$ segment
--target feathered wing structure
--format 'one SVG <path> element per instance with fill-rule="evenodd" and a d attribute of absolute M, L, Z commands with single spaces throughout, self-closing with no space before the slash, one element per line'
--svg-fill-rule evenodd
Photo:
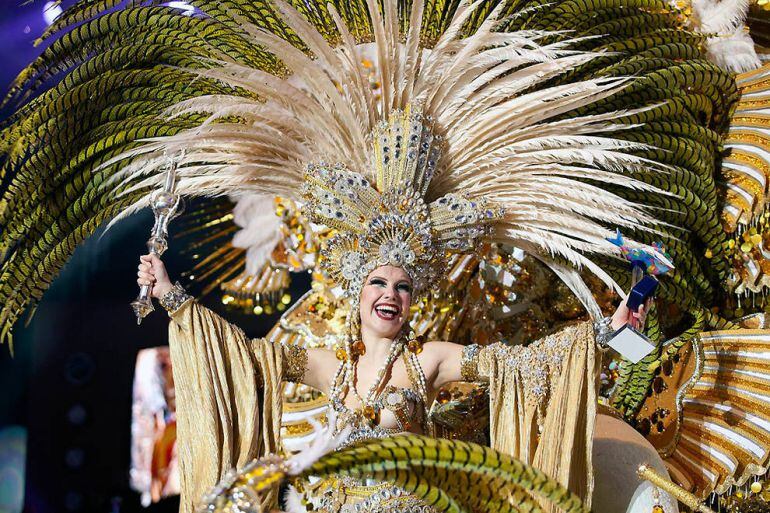
<path fill-rule="evenodd" d="M 679 430 L 679 443 L 666 462 L 674 474 L 702 495 L 715 491 L 721 495 L 735 485 L 742 485 L 753 476 L 767 473 L 770 457 L 770 421 L 768 417 L 770 376 L 766 369 L 767 361 L 770 356 L 770 336 L 767 330 L 737 330 L 729 332 L 707 332 L 699 337 L 702 365 L 702 373 L 683 398 L 682 424 Z"/>
<path fill-rule="evenodd" d="M 384 487 L 371 498 L 383 504 L 405 491 L 421 500 L 435 511 L 451 513 L 491 511 L 508 512 L 540 511 L 541 504 L 553 504 L 565 512 L 588 512 L 577 497 L 551 478 L 530 466 L 495 450 L 475 444 L 410 434 L 381 440 L 375 440 L 336 450 L 323 456 L 297 475 L 301 478 L 312 476 L 322 479 L 329 476 L 348 476 L 373 479 L 393 486 Z M 287 475 L 286 467 L 291 468 L 295 459 L 306 458 L 305 454 L 301 453 L 284 464 L 275 458 L 252 462 L 239 472 L 225 479 L 201 510 L 223 512 L 251 510 L 247 507 L 259 501 L 259 494 Z"/>
<path fill-rule="evenodd" d="M 737 90 L 730 75 L 704 60 L 699 47 L 704 37 L 681 31 L 667 3 L 654 0 L 614 0 L 541 2 L 383 2 L 333 2 L 193 1 L 197 14 L 189 17 L 164 7 L 129 5 L 114 11 L 117 2 L 83 1 L 64 14 L 44 37 L 51 43 L 41 57 L 20 75 L 5 101 L 18 106 L 0 132 L 2 163 L 0 313 L 4 340 L 23 310 L 37 302 L 74 249 L 103 222 L 142 207 L 160 179 L 162 154 L 186 150 L 179 170 L 181 194 L 206 197 L 262 191 L 296 198 L 306 165 L 326 159 L 371 177 L 370 133 L 392 110 L 418 103 L 439 129 L 446 145 L 426 195 L 429 201 L 453 191 L 486 198 L 505 206 L 505 220 L 491 239 L 514 243 L 551 264 L 581 292 L 570 266 L 585 265 L 608 280 L 624 283 L 626 271 L 603 238 L 617 225 L 644 243 L 661 238 L 675 256 L 678 271 L 663 287 L 664 296 L 690 312 L 705 312 L 727 272 L 714 178 L 716 155 Z M 64 78 L 42 93 L 41 83 L 62 71 Z M 709 324 L 720 325 L 720 318 L 704 313 Z M 699 258 L 705 250 L 714 255 L 708 263 Z"/>
<path fill-rule="evenodd" d="M 765 475 L 770 464 L 770 409 L 770 375 L 767 371 L 767 362 L 770 357 L 770 336 L 764 325 L 762 329 L 744 329 L 704 332 L 675 352 L 676 357 L 663 365 L 652 395 L 646 401 L 637 425 L 663 456 L 672 479 L 686 489 L 703 498 L 712 493 L 727 494 L 736 486 L 742 486 L 752 477 Z"/>

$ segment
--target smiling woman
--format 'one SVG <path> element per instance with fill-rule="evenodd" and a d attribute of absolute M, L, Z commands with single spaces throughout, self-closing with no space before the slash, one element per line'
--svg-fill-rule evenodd
<path fill-rule="evenodd" d="M 388 265 L 379 267 L 373 270 L 366 279 L 361 294 L 360 304 L 361 330 L 362 340 L 369 353 L 381 339 L 394 339 L 401 331 L 407 318 L 412 298 L 412 280 L 403 268 Z"/>
<path fill-rule="evenodd" d="M 337 415 L 328 427 L 333 439 L 346 443 L 403 432 L 433 434 L 427 408 L 439 387 L 455 379 L 488 383 L 490 447 L 473 453 L 496 465 L 495 486 L 470 486 L 467 474 L 448 481 L 441 472 L 413 474 L 402 489 L 333 472 L 328 481 L 301 484 L 306 503 L 321 511 L 472 511 L 486 508 L 555 511 L 558 497 L 569 497 L 567 509 L 590 509 L 594 480 L 591 452 L 596 415 L 598 362 L 596 336 L 646 314 L 620 305 L 612 319 L 605 319 L 583 277 L 589 272 L 619 293 L 629 285 L 628 269 L 610 238 L 618 227 L 644 251 L 661 237 L 672 253 L 675 271 L 660 284 L 661 296 L 682 315 L 675 326 L 662 328 L 662 316 L 654 316 L 647 334 L 656 341 L 650 360 L 623 367 L 620 377 L 629 383 L 615 404 L 632 414 L 645 394 L 644 382 L 664 359 L 703 329 L 733 327 L 714 303 L 729 292 L 724 284 L 731 272 L 719 206 L 721 176 L 715 170 L 739 93 L 733 76 L 706 59 L 707 35 L 681 30 L 683 13 L 665 0 L 518 1 L 392 0 L 196 0 L 194 16 L 159 2 L 83 1 L 57 19 L 45 36 L 53 42 L 18 78 L 5 101 L 18 107 L 0 129 L 2 196 L 0 200 L 0 341 L 10 340 L 12 326 L 38 300 L 74 250 L 102 222 L 127 216 L 149 205 L 166 179 L 169 156 L 176 160 L 175 190 L 180 196 L 205 198 L 275 193 L 297 203 L 312 224 L 328 230 L 314 249 L 318 270 L 352 305 L 336 347 L 308 349 L 253 339 L 197 303 L 181 287 L 172 285 L 158 257 L 143 257 L 138 276 L 171 314 L 169 334 L 177 392 L 183 511 L 231 469 L 258 457 L 277 462 L 282 379 L 304 383 L 324 391 Z M 551 269 L 598 323 L 585 320 L 524 346 L 451 344 L 442 332 L 422 344 L 407 321 L 412 304 L 449 274 L 451 258 L 479 258 L 491 248 L 518 248 Z M 535 466 L 562 485 L 525 492 L 517 479 Z M 398 470 L 397 456 L 383 449 L 375 465 Z M 426 457 L 422 443 L 408 457 L 434 463 L 448 452 Z M 29 101 L 45 80 L 56 77 L 57 84 Z M 266 508 L 274 506 L 275 492 L 255 497 Z M 663 346 L 665 328 L 680 336 L 672 346 Z M 765 207 L 758 202 L 730 210 L 741 214 Z M 208 224 L 224 239 L 223 216 Z M 229 261 L 219 253 L 206 258 L 225 268 Z M 437 311 L 418 311 L 428 324 Z"/>

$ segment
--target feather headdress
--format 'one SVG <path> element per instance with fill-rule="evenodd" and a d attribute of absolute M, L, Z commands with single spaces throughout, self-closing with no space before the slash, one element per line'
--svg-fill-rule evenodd
<path fill-rule="evenodd" d="M 623 281 L 627 273 L 620 259 L 605 258 L 615 250 L 605 239 L 617 227 L 644 244 L 663 238 L 680 272 L 664 285 L 661 294 L 690 310 L 707 310 L 728 269 L 718 213 L 714 164 L 737 92 L 733 78 L 704 59 L 703 36 L 680 30 L 675 14 L 664 0 L 603 0 L 587 4 L 570 0 L 552 2 L 347 0 L 270 2 L 266 0 L 191 0 L 197 13 L 187 17 L 168 7 L 110 1 L 83 0 L 57 20 L 43 38 L 52 42 L 39 58 L 20 74 L 5 101 L 17 108 L 0 126 L 0 306 L 0 340 L 5 340 L 17 318 L 40 298 L 79 243 L 105 221 L 125 216 L 144 206 L 163 175 L 164 155 L 187 150 L 179 165 L 179 192 L 188 196 L 242 197 L 261 193 L 301 200 L 307 170 L 338 166 L 365 179 L 375 195 L 387 194 L 376 177 L 375 132 L 398 112 L 418 112 L 441 145 L 434 173 L 418 196 L 427 207 L 444 196 L 493 207 L 495 220 L 463 225 L 465 247 L 478 235 L 486 241 L 512 243 L 548 263 L 587 304 L 592 302 L 574 267 L 586 266 L 608 282 Z M 260 240 L 244 233 L 238 245 Z M 436 265 L 448 248 L 437 245 Z M 450 241 L 433 231 L 430 241 Z M 632 229 L 646 225 L 661 233 Z"/>
<path fill-rule="evenodd" d="M 446 251 L 468 251 L 479 237 L 517 245 L 556 265 L 557 260 L 587 266 L 612 284 L 612 280 L 584 255 L 614 253 L 604 238 L 611 233 L 605 226 L 642 226 L 651 220 L 638 206 L 593 184 L 608 181 L 622 187 L 649 191 L 655 189 L 628 176 L 628 169 L 665 169 L 661 165 L 630 153 L 645 146 L 612 137 L 626 127 L 613 122 L 622 112 L 585 116 L 563 116 L 616 94 L 630 82 L 625 78 L 600 78 L 547 87 L 549 81 L 601 56 L 597 53 L 570 50 L 571 40 L 546 44 L 553 34 L 538 31 L 500 32 L 502 2 L 469 37 L 460 38 L 461 29 L 480 3 L 461 3 L 446 31 L 430 49 L 422 48 L 419 35 L 424 2 L 413 2 L 408 33 L 400 33 L 395 2 L 385 1 L 382 13 L 374 0 L 367 3 L 374 27 L 375 71 L 381 89 L 375 94 L 366 76 L 361 49 L 333 7 L 329 11 L 341 36 L 338 46 L 334 47 L 290 5 L 276 0 L 282 18 L 311 51 L 303 52 L 279 37 L 243 22 L 253 41 L 281 58 L 289 73 L 286 78 L 225 61 L 199 74 L 251 93 L 253 100 L 211 94 L 183 102 L 168 110 L 171 116 L 202 112 L 209 117 L 200 126 L 173 136 L 152 140 L 117 159 L 133 159 L 118 176 L 136 184 L 126 192 L 158 184 L 161 154 L 186 150 L 179 171 L 179 193 L 197 195 L 217 195 L 239 191 L 270 191 L 293 198 L 303 189 L 317 220 L 336 227 L 342 234 L 331 241 L 326 255 L 331 276 L 346 286 L 362 280 L 354 271 L 388 263 L 406 266 L 414 276 L 427 276 L 422 270 L 439 266 Z M 146 197 L 126 210 L 126 214 L 146 204 Z M 227 123 L 230 116 L 248 123 Z"/>

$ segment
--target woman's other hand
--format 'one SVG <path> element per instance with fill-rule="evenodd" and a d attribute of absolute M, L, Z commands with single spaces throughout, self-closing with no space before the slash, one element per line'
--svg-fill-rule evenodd
<path fill-rule="evenodd" d="M 631 311 L 628 307 L 625 300 L 621 302 L 621 303 L 613 315 L 611 321 L 611 326 L 613 330 L 617 330 L 628 324 L 635 329 L 640 330 L 644 327 L 647 314 L 650 308 L 652 301 L 651 297 L 643 303 L 636 311 Z"/>
<path fill-rule="evenodd" d="M 160 298 L 172 289 L 173 285 L 170 280 L 164 264 L 158 256 L 153 254 L 149 254 L 140 256 L 140 263 L 138 267 L 137 282 L 140 285 L 151 285 L 151 297 Z"/>

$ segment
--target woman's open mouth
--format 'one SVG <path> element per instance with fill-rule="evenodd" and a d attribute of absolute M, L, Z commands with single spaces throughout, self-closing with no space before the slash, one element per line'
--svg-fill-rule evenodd
<path fill-rule="evenodd" d="M 393 305 L 380 305 L 375 307 L 375 312 L 378 317 L 382 319 L 387 321 L 391 321 L 397 318 L 400 312 L 399 308 Z"/>

